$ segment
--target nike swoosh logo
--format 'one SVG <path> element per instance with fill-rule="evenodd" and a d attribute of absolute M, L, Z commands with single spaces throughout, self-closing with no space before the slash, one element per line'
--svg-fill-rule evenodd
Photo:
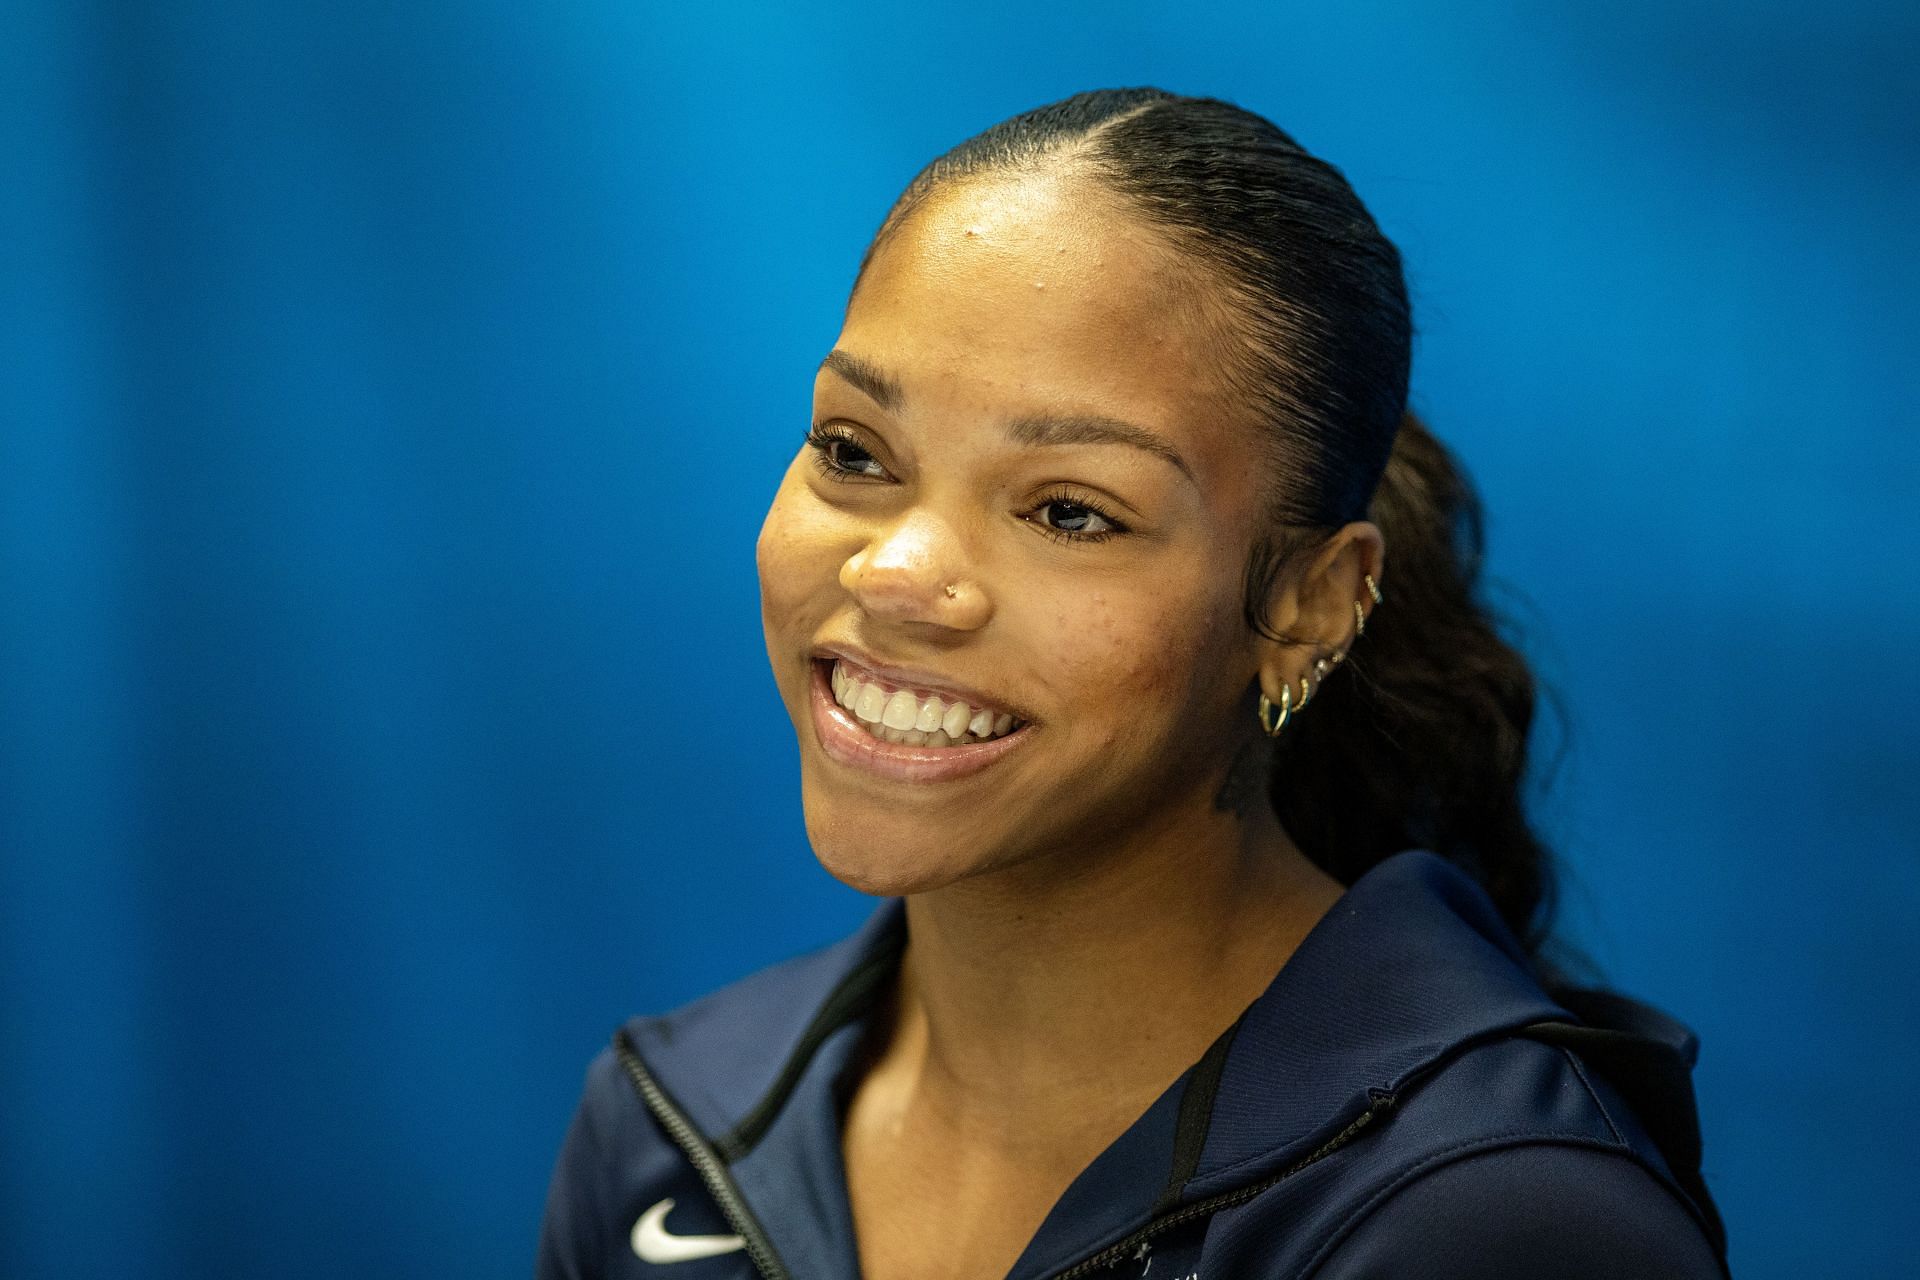
<path fill-rule="evenodd" d="M 665 1230 L 665 1218 L 675 1204 L 674 1198 L 665 1198 L 649 1208 L 638 1218 L 631 1232 L 631 1249 L 641 1260 L 651 1263 L 672 1263 L 709 1257 L 744 1249 L 744 1240 L 738 1235 L 674 1235 Z"/>

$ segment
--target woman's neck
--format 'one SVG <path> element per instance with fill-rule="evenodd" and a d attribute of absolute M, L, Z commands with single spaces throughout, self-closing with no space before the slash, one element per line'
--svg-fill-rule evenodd
<path fill-rule="evenodd" d="M 969 1133 L 1019 1146 L 1072 1121 L 1062 1099 L 1078 1098 L 1132 1117 L 1179 1076 L 1265 987 L 1311 928 L 1341 894 L 1343 886 L 1307 861 L 1263 803 L 1254 818 L 1209 808 L 1137 837 L 1126 849 L 1105 848 L 1097 860 L 1036 860 L 907 899 L 909 939 L 879 1047 L 901 1106 L 929 1107 Z"/>

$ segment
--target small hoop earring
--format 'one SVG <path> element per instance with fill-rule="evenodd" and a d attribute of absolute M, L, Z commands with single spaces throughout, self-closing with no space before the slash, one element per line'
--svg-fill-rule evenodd
<path fill-rule="evenodd" d="M 1311 691 L 1309 687 L 1307 677 L 1303 674 L 1300 678 L 1300 683 L 1302 690 L 1302 696 L 1297 706 L 1296 710 L 1304 711 L 1307 706 L 1311 696 Z"/>
<path fill-rule="evenodd" d="M 1383 603 L 1384 597 L 1370 574 L 1363 574 L 1363 578 L 1375 604 Z"/>
<path fill-rule="evenodd" d="M 1356 600 L 1352 603 L 1356 616 L 1356 636 L 1364 635 L 1366 616 L 1360 602 Z"/>
<path fill-rule="evenodd" d="M 1259 697 L 1258 714 L 1263 728 L 1270 738 L 1277 737 L 1284 727 L 1291 712 L 1291 684 L 1283 686 L 1282 698 L 1279 704 L 1279 714 L 1277 720 L 1269 724 L 1269 715 L 1274 705 L 1262 691 Z"/>

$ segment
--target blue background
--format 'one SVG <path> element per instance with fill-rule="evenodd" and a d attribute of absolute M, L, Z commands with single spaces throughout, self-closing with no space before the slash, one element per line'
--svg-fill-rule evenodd
<path fill-rule="evenodd" d="M 1406 254 L 1419 327 L 1414 402 L 1468 463 L 1489 505 L 1495 594 L 1573 713 L 1569 760 L 1538 812 L 1570 868 L 1564 922 L 1618 985 L 1676 1010 L 1698 1030 L 1706 1161 L 1743 1277 L 1901 1273 L 1916 1143 L 1916 817 L 1916 325 L 1920 11 L 1909 5 L 1692 4 L 972 5 L 954 11 L 522 4 L 7 2 L 0 41 L 0 1272 L 8 1276 L 526 1276 L 549 1169 L 588 1060 L 617 1023 L 851 930 L 872 905 L 816 867 L 803 837 L 792 731 L 765 668 L 752 547 L 766 504 L 805 427 L 812 367 L 831 343 L 856 257 L 896 191 L 926 158 L 999 118 L 1088 86 L 1148 83 L 1242 101 L 1342 168 Z"/>

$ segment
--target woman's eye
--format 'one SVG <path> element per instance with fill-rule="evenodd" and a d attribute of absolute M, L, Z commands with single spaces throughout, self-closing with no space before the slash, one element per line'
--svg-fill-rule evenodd
<path fill-rule="evenodd" d="M 813 452 L 814 461 L 819 470 L 829 478 L 838 480 L 858 476 L 884 475 L 877 460 L 848 433 L 830 428 L 814 428 L 807 434 L 806 443 Z M 870 463 L 874 471 L 865 470 Z"/>
<path fill-rule="evenodd" d="M 1045 495 L 1034 511 L 1042 517 L 1036 527 L 1053 539 L 1064 542 L 1095 543 L 1125 532 L 1126 527 L 1096 506 L 1066 494 Z"/>
<path fill-rule="evenodd" d="M 1127 527 L 1090 502 L 1079 499 L 1071 491 L 1044 494 L 1030 512 L 1026 522 L 1050 538 L 1063 543 L 1092 544 L 1128 532 Z M 876 458 L 846 429 L 829 425 L 810 429 L 805 440 L 817 470 L 827 479 L 847 483 L 862 478 L 886 478 L 886 473 Z"/>
<path fill-rule="evenodd" d="M 1044 509 L 1056 512 L 1056 519 L 1052 523 L 1052 527 L 1068 532 L 1084 533 L 1090 531 L 1090 524 L 1095 521 L 1105 523 L 1103 518 L 1089 507 L 1070 501 L 1056 500 L 1048 502 Z"/>

